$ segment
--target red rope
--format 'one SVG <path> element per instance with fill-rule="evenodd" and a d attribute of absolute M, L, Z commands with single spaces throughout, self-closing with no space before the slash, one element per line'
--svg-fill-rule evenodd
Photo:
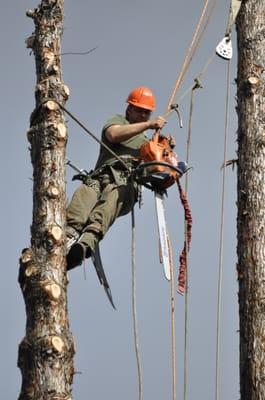
<path fill-rule="evenodd" d="M 190 209 L 187 197 L 182 188 L 178 179 L 177 178 L 176 182 L 178 186 L 180 198 L 182 204 L 184 208 L 184 212 L 186 225 L 185 234 L 184 246 L 179 258 L 179 263 L 180 263 L 179 267 L 178 286 L 178 292 L 183 295 L 185 293 L 186 287 L 187 265 L 187 255 L 189 251 L 190 247 L 191 240 L 192 234 L 192 218 Z"/>

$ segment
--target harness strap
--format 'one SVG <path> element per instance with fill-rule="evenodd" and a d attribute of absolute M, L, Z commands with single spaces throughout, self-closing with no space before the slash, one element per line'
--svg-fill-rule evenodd
<path fill-rule="evenodd" d="M 184 246 L 179 258 L 179 265 L 178 288 L 178 292 L 183 295 L 185 292 L 186 286 L 187 264 L 187 255 L 189 251 L 190 247 L 191 240 L 192 234 L 192 218 L 188 200 L 180 184 L 179 179 L 177 179 L 176 182 L 178 187 L 180 198 L 182 204 L 184 209 L 185 221 L 185 233 Z"/>

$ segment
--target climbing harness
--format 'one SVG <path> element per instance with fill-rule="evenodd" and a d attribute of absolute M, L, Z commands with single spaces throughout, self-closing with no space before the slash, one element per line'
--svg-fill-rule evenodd
<path fill-rule="evenodd" d="M 231 59 L 233 55 L 233 50 L 232 45 L 231 34 L 233 25 L 240 10 L 242 4 L 242 0 L 231 0 L 228 22 L 224 38 L 221 41 L 217 46 L 216 49 L 216 53 L 221 57 L 227 60 Z"/>

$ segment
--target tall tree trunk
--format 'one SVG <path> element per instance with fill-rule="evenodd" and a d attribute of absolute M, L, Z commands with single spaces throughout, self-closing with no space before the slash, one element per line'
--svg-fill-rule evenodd
<path fill-rule="evenodd" d="M 265 103 L 264 99 L 265 89 L 265 0 L 242 0 L 242 6 L 237 21 L 238 45 L 238 113 L 239 126 L 238 131 L 238 258 L 240 333 L 240 378 L 241 400 L 265 400 L 265 394 Z"/>
<path fill-rule="evenodd" d="M 31 116 L 31 125 L 27 135 L 31 146 L 31 159 L 33 167 L 34 186 L 33 191 L 33 220 L 31 230 L 31 248 L 22 250 L 20 262 L 19 280 L 25 303 L 27 316 L 26 327 L 26 336 L 19 345 L 18 364 L 22 374 L 22 386 L 19 400 L 65 400 L 71 398 L 71 385 L 73 377 L 73 360 L 74 350 L 72 334 L 70 333 L 67 310 L 67 296 L 66 292 L 67 280 L 65 262 L 65 238 L 64 234 L 65 222 L 65 149 L 67 138 L 67 132 L 63 114 L 58 103 L 64 104 L 69 94 L 69 89 L 62 81 L 60 57 L 61 51 L 60 39 L 63 31 L 63 12 L 64 0 L 43 0 L 37 9 L 28 11 L 27 15 L 33 19 L 35 24 L 35 33 L 26 40 L 27 48 L 32 48 L 36 61 L 37 82 L 35 91 L 36 107 Z"/>

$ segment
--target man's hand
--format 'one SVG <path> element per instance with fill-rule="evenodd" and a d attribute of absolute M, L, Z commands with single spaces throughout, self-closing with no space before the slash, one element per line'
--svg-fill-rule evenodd
<path fill-rule="evenodd" d="M 170 148 L 173 149 L 176 145 L 176 141 L 174 137 L 169 134 L 166 136 L 166 138 L 168 141 Z"/>
<path fill-rule="evenodd" d="M 149 120 L 148 123 L 148 129 L 162 129 L 166 123 L 166 121 L 162 116 L 158 116 L 157 118 Z"/>

